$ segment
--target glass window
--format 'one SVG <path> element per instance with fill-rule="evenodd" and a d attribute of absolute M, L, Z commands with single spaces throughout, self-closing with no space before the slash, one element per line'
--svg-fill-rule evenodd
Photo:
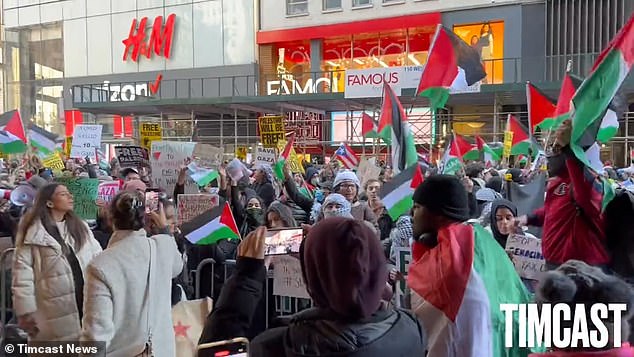
<path fill-rule="evenodd" d="M 287 15 L 299 15 L 308 14 L 308 0 L 286 0 L 286 9 Z"/>
<path fill-rule="evenodd" d="M 358 7 L 363 6 L 372 5 L 372 0 L 352 0 L 352 3 L 353 7 Z"/>
<path fill-rule="evenodd" d="M 337 9 L 341 9 L 341 0 L 323 0 L 323 10 L 330 10 Z"/>
<path fill-rule="evenodd" d="M 353 69 L 363 69 L 381 67 L 387 67 L 387 64 L 381 64 L 380 58 L 379 33 L 372 33 L 370 34 L 361 34 L 353 36 L 353 47 L 352 51 L 353 59 L 352 63 Z"/>
<path fill-rule="evenodd" d="M 487 76 L 481 83 L 494 84 L 498 84 L 503 83 L 504 53 L 503 47 L 504 43 L 504 21 L 474 23 L 472 24 L 458 25 L 454 26 L 454 32 L 468 44 L 476 49 L 480 54 Z"/>
<path fill-rule="evenodd" d="M 408 48 L 407 65 L 419 66 L 425 64 L 427 60 L 429 48 L 435 32 L 435 26 L 427 26 L 429 27 L 412 28 L 408 30 Z"/>
<path fill-rule="evenodd" d="M 403 0 L 384 0 L 382 1 L 384 4 L 395 3 L 402 3 L 405 1 Z"/>

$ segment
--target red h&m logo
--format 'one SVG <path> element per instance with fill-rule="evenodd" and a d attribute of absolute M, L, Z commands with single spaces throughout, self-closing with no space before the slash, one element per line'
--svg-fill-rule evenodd
<path fill-rule="evenodd" d="M 130 58 L 136 63 L 140 55 L 145 55 L 149 60 L 153 52 L 158 56 L 163 56 L 166 58 L 170 58 L 175 20 L 175 14 L 168 15 L 168 19 L 163 27 L 163 16 L 157 16 L 154 20 L 149 40 L 146 44 L 146 34 L 147 16 L 141 19 L 137 29 L 137 19 L 133 20 L 128 38 L 122 41 L 125 46 L 123 57 L 123 61 L 126 61 L 131 50 Z"/>

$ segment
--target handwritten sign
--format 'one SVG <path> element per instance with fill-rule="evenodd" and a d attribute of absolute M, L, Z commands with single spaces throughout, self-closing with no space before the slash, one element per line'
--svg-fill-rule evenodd
<path fill-rule="evenodd" d="M 192 155 L 195 159 L 198 166 L 203 167 L 216 169 L 221 166 L 223 162 L 224 150 L 207 144 L 196 143 Z"/>
<path fill-rule="evenodd" d="M 72 142 L 70 156 L 72 158 L 82 158 L 89 157 L 92 162 L 98 162 L 95 151 L 101 147 L 102 125 L 92 125 L 82 124 L 76 126 Z"/>
<path fill-rule="evenodd" d="M 404 278 L 403 280 L 399 282 L 399 293 L 401 294 L 405 291 L 408 272 L 409 270 L 409 266 L 411 262 L 411 247 L 400 247 L 394 248 L 395 254 L 396 266 L 399 271 L 403 274 Z"/>
<path fill-rule="evenodd" d="M 299 260 L 291 256 L 276 256 L 274 264 L 273 295 L 310 299 L 303 279 L 301 267 Z"/>
<path fill-rule="evenodd" d="M 64 163 L 59 155 L 59 153 L 55 152 L 47 156 L 42 159 L 42 163 L 45 168 L 49 168 L 56 172 L 61 172 L 65 167 Z"/>
<path fill-rule="evenodd" d="M 119 191 L 120 185 L 119 181 L 108 181 L 102 182 L 98 185 L 98 191 L 97 198 L 106 202 L 107 203 L 111 202 L 114 197 Z"/>
<path fill-rule="evenodd" d="M 273 148 L 256 147 L 255 165 L 258 166 L 256 165 L 267 164 L 272 166 L 275 164 L 276 160 L 276 150 Z"/>
<path fill-rule="evenodd" d="M 191 157 L 196 143 L 188 142 L 160 141 L 154 141 L 152 144 L 152 152 L 150 160 L 152 171 L 152 182 L 154 187 L 162 189 L 169 194 L 173 192 L 180 172 L 180 168 L 186 158 Z M 195 182 L 188 178 L 185 185 L 185 193 L 198 193 L 198 188 Z"/>
<path fill-rule="evenodd" d="M 542 272 L 546 271 L 546 267 L 545 260 L 542 254 L 541 240 L 536 238 L 518 235 L 509 235 L 506 245 L 506 251 L 513 255 L 513 262 L 520 277 L 527 279 L 538 280 Z"/>
<path fill-rule="evenodd" d="M 97 218 L 98 207 L 95 203 L 98 193 L 99 180 L 90 178 L 57 178 L 58 183 L 64 184 L 72 195 L 74 200 L 73 211 L 83 219 L 86 220 L 93 220 Z"/>
<path fill-rule="evenodd" d="M 360 162 L 356 174 L 359 179 L 361 183 L 361 187 L 365 187 L 365 185 L 369 180 L 374 179 L 378 179 L 380 175 L 381 171 L 380 167 L 376 166 L 376 158 L 367 159 L 363 158 Z"/>
<path fill-rule="evenodd" d="M 66 156 L 66 158 L 70 157 L 70 153 L 72 146 L 72 136 L 67 136 L 69 137 L 66 137 L 64 145 L 64 152 Z"/>
<path fill-rule="evenodd" d="M 141 123 L 140 128 L 141 146 L 149 150 L 151 149 L 152 142 L 157 141 L 162 141 L 162 129 L 161 124 L 157 123 Z"/>
<path fill-rule="evenodd" d="M 141 166 L 145 162 L 150 159 L 149 157 L 147 149 L 137 146 L 116 146 L 115 151 L 116 155 L 122 168 L 129 167 L 133 167 L 137 168 Z"/>
<path fill-rule="evenodd" d="M 178 205 L 177 209 L 178 215 L 178 225 L 181 225 L 186 222 L 190 221 L 199 215 L 219 205 L 219 194 L 182 194 L 178 196 Z"/>
<path fill-rule="evenodd" d="M 511 154 L 513 135 L 514 133 L 511 131 L 505 131 L 504 134 L 503 155 L 504 156 L 502 157 L 509 158 Z"/>
<path fill-rule="evenodd" d="M 260 137 L 263 147 L 275 148 L 279 140 L 283 140 L 285 138 L 284 121 L 284 117 L 280 116 L 265 116 L 259 118 L 259 123 Z"/>
<path fill-rule="evenodd" d="M 248 148 L 247 147 L 239 146 L 241 147 L 237 147 L 235 153 L 236 158 L 237 158 L 242 161 L 246 161 L 247 157 Z"/>

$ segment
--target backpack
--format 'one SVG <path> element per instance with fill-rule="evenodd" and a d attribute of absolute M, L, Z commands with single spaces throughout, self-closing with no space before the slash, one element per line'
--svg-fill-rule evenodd
<path fill-rule="evenodd" d="M 634 279 L 634 193 L 622 188 L 617 188 L 615 197 L 607 206 L 604 212 L 604 218 L 606 242 L 606 247 L 612 258 L 609 268 L 617 274 L 629 281 Z"/>

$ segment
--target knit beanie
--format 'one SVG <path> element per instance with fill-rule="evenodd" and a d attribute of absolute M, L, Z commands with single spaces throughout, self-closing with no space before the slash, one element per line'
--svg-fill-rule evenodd
<path fill-rule="evenodd" d="M 456 176 L 448 175 L 433 175 L 428 178 L 420 185 L 416 189 L 413 196 L 413 201 L 425 207 L 430 211 L 461 222 L 470 219 L 467 193 L 461 181 Z"/>
<path fill-rule="evenodd" d="M 300 258 L 302 269 L 308 292 L 317 307 L 330 310 L 343 320 L 355 320 L 367 318 L 378 310 L 387 279 L 386 259 L 382 246 L 375 233 L 363 222 L 341 217 L 325 219 L 314 225 L 307 237 L 302 244 Z"/>
<path fill-rule="evenodd" d="M 349 182 L 353 183 L 357 186 L 357 190 L 359 190 L 360 186 L 360 182 L 356 174 L 353 172 L 349 170 L 345 170 L 338 172 L 333 183 L 333 187 L 335 191 L 336 191 L 339 185 L 345 182 Z"/>

